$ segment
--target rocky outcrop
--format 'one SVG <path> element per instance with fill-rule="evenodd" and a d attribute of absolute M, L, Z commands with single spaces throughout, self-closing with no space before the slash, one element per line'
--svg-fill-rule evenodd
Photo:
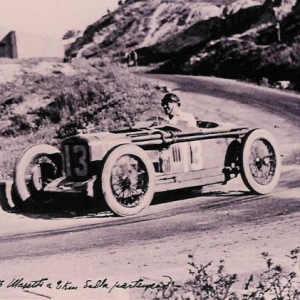
<path fill-rule="evenodd" d="M 172 61 L 167 63 L 165 68 L 161 69 L 165 72 L 178 72 L 182 67 L 182 62 L 189 60 L 192 55 L 205 48 L 207 44 L 225 37 L 231 37 L 242 34 L 250 30 L 253 31 L 251 35 L 255 35 L 255 29 L 261 26 L 267 22 L 274 22 L 275 18 L 274 13 L 271 7 L 254 2 L 247 5 L 243 1 L 245 8 L 237 9 L 237 4 L 234 6 L 225 7 L 221 15 L 204 20 L 200 20 L 182 32 L 176 35 L 172 35 L 169 39 L 165 40 L 150 47 L 139 49 L 137 51 L 142 60 L 142 63 L 147 64 L 154 62 L 170 60 Z M 172 65 L 177 65 L 176 70 L 173 70 Z"/>
<path fill-rule="evenodd" d="M 278 80 L 289 80 L 293 76 L 297 75 L 300 68 L 300 58 L 298 58 L 298 43 L 300 43 L 300 0 L 267 0 L 263 2 L 251 0 L 239 0 L 228 5 L 210 5 L 192 1 L 168 1 L 164 0 L 142 1 L 127 0 L 115 11 L 105 16 L 97 22 L 88 27 L 83 36 L 74 43 L 66 54 L 70 57 L 100 57 L 107 56 L 111 59 L 121 61 L 127 52 L 134 50 L 138 53 L 140 65 L 162 63 L 156 72 L 210 75 L 259 81 L 264 77 L 272 83 Z M 294 80 L 294 86 L 300 85 Z"/>
<path fill-rule="evenodd" d="M 218 37 L 211 37 L 200 44 L 196 45 L 189 49 L 188 55 L 183 54 L 170 59 L 156 71 L 158 72 L 171 73 L 180 73 L 198 75 L 205 75 L 248 80 L 259 82 L 263 81 L 272 86 L 276 86 L 276 83 L 283 80 L 291 82 L 291 87 L 300 91 L 300 55 L 298 54 L 300 49 L 300 29 L 299 2 L 298 0 L 293 7 L 290 3 L 288 10 L 286 4 L 281 3 L 267 2 L 260 6 L 255 6 L 241 10 L 226 18 L 218 21 L 221 28 L 221 32 Z M 285 5 L 284 17 L 280 20 L 276 17 L 274 8 L 278 9 L 283 5 Z M 216 20 L 208 20 L 212 23 L 216 23 Z"/>
<path fill-rule="evenodd" d="M 77 39 L 69 48 L 66 54 L 66 58 L 80 57 L 111 56 L 121 56 L 130 51 L 144 47 L 148 47 L 169 39 L 173 36 L 181 33 L 186 30 L 200 20 L 205 20 L 217 16 L 221 16 L 224 8 L 214 5 L 202 4 L 192 1 L 181 1 L 167 2 L 160 0 L 153 0 L 151 1 L 127 1 L 115 11 L 106 15 L 86 29 L 82 37 Z"/>

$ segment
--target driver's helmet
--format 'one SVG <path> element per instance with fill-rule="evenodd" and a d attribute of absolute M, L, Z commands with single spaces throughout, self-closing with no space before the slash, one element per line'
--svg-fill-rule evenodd
<path fill-rule="evenodd" d="M 161 101 L 161 105 L 163 106 L 171 102 L 176 103 L 177 103 L 179 107 L 181 105 L 179 97 L 176 94 L 172 93 L 167 93 L 167 95 L 166 93 Z"/>

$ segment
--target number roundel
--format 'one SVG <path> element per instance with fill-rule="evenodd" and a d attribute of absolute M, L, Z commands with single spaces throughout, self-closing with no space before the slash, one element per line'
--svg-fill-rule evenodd
<path fill-rule="evenodd" d="M 65 144 L 64 146 L 65 168 L 67 177 L 84 177 L 88 176 L 89 170 L 88 166 L 89 158 L 88 148 L 83 144 Z"/>

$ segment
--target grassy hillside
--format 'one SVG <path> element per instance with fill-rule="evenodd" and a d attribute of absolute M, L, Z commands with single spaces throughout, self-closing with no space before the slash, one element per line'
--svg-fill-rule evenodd
<path fill-rule="evenodd" d="M 53 60 L 2 60 L 0 64 L 0 75 L 1 79 L 0 94 L 0 179 L 11 177 L 16 158 L 25 147 L 37 143 L 47 143 L 58 145 L 61 138 L 74 134 L 79 130 L 84 130 L 87 126 L 96 131 L 104 131 L 113 130 L 130 126 L 138 120 L 143 119 L 161 113 L 160 106 L 160 92 L 155 88 L 129 72 L 126 68 L 114 66 L 105 66 L 103 62 L 98 60 L 89 61 L 83 60 L 77 60 L 70 64 L 63 63 Z"/>

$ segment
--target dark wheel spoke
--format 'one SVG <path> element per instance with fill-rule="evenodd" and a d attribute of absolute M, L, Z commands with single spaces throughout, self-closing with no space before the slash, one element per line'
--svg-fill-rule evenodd
<path fill-rule="evenodd" d="M 112 191 L 116 198 L 120 204 L 126 207 L 131 207 L 139 205 L 140 201 L 148 190 L 149 179 L 147 175 L 147 171 L 146 167 L 144 163 L 139 157 L 132 155 L 122 155 L 116 162 L 112 169 L 111 176 L 111 185 Z"/>
<path fill-rule="evenodd" d="M 255 181 L 261 185 L 265 185 L 269 184 L 272 180 L 275 173 L 276 165 L 276 159 L 275 152 L 272 145 L 265 139 L 261 138 L 256 140 L 253 144 L 250 151 L 249 163 L 249 167 Z"/>

